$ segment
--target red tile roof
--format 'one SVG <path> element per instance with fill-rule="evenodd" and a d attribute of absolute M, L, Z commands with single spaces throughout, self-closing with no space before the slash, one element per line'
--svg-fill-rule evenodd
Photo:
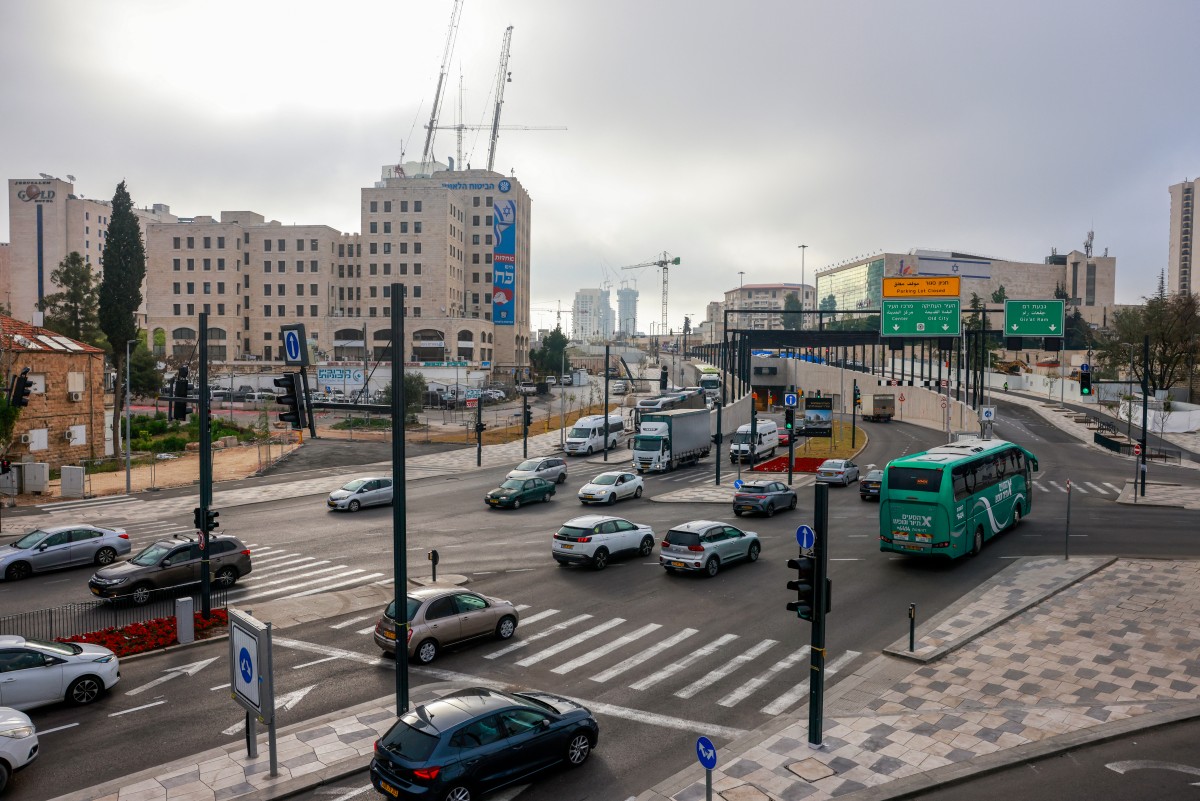
<path fill-rule="evenodd" d="M 56 353 L 89 353 L 93 354 L 104 353 L 102 349 L 73 339 L 44 328 L 8 316 L 0 315 L 0 335 L 3 339 L 3 348 L 14 351 Z"/>

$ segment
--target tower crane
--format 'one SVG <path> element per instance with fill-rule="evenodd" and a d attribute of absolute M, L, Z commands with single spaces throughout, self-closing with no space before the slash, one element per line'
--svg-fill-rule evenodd
<path fill-rule="evenodd" d="M 422 156 L 422 169 L 432 161 L 432 143 L 438 120 L 447 70 L 457 33 L 463 0 L 454 0 L 453 7 L 437 84 L 433 100 L 430 121 L 427 127 L 427 134 Z"/>
<path fill-rule="evenodd" d="M 659 267 L 662 273 L 661 306 L 661 330 L 665 334 L 667 330 L 668 300 L 668 276 L 669 266 L 680 264 L 680 257 L 672 257 L 665 250 L 658 259 L 637 264 L 620 267 L 624 270 L 639 269 L 652 266 Z"/>
<path fill-rule="evenodd" d="M 493 169 L 495 151 L 499 133 L 499 123 L 501 114 L 505 84 L 511 81 L 511 73 L 507 70 L 508 65 L 513 27 L 510 25 L 506 30 L 503 41 L 497 77 L 497 83 L 495 91 L 495 105 L 488 156 L 487 167 L 488 172 Z"/>

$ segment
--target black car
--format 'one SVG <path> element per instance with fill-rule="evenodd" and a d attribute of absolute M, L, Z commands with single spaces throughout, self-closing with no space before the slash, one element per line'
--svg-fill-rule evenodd
<path fill-rule="evenodd" d="M 780 481 L 757 481 L 743 483 L 740 489 L 736 490 L 733 499 L 733 511 L 736 516 L 740 516 L 746 512 L 759 512 L 771 517 L 778 510 L 785 509 L 792 510 L 796 508 L 798 500 L 796 492 Z"/>
<path fill-rule="evenodd" d="M 859 487 L 860 499 L 866 501 L 872 498 L 879 500 L 883 475 L 882 470 L 875 469 L 871 469 L 859 480 Z"/>
<path fill-rule="evenodd" d="M 391 798 L 468 801 L 490 791 L 519 782 L 538 772 L 563 762 L 569 767 L 581 766 L 598 743 L 599 725 L 588 709 L 568 699 L 541 692 L 510 693 L 484 688 L 467 688 L 417 706 L 402 716 L 376 744 L 369 770 L 374 789 Z"/>

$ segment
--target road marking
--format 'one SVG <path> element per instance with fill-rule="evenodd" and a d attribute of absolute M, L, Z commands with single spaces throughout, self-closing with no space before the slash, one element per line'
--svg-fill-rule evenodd
<path fill-rule="evenodd" d="M 213 657 L 208 659 L 167 669 L 162 676 L 125 693 L 127 695 L 137 695 L 148 689 L 152 688 L 185 674 L 189 676 L 193 676 L 205 667 L 215 661 L 220 657 Z"/>
<path fill-rule="evenodd" d="M 517 662 L 519 666 L 528 667 L 598 635 L 625 622 L 623 618 L 614 618 L 536 653 Z"/>
<path fill-rule="evenodd" d="M 794 666 L 810 654 L 810 646 L 805 645 L 778 662 L 766 671 L 736 689 L 717 702 L 720 706 L 732 707 L 766 684 L 779 673 Z"/>
<path fill-rule="evenodd" d="M 1108 491 L 1092 482 L 1084 482 L 1095 491 L 1100 494 L 1106 494 Z"/>
<path fill-rule="evenodd" d="M 529 572 L 534 570 L 534 568 L 524 568 L 520 569 L 509 569 L 503 572 L 509 573 L 524 572 Z"/>
<path fill-rule="evenodd" d="M 493 659 L 521 648 L 543 638 L 551 635 L 572 625 L 593 618 L 591 614 L 583 614 L 574 618 L 558 623 L 543 631 L 522 639 L 496 651 L 484 656 L 485 659 Z"/>
<path fill-rule="evenodd" d="M 356 630 L 354 633 L 358 635 L 363 635 L 368 634 L 374 631 L 376 627 L 375 625 L 371 625 L 362 629 Z"/>
<path fill-rule="evenodd" d="M 166 703 L 166 700 L 161 700 L 137 707 L 109 714 L 108 717 L 113 717 L 122 715 L 161 705 Z"/>
<path fill-rule="evenodd" d="M 292 669 L 295 670 L 342 658 L 338 656 L 330 656 L 313 661 L 293 666 Z"/>
<path fill-rule="evenodd" d="M 38 730 L 37 735 L 42 736 L 81 725 L 78 723 L 72 723 L 53 728 Z"/>
<path fill-rule="evenodd" d="M 307 557 L 299 560 L 278 563 L 281 565 L 290 564 L 295 566 L 277 570 L 271 569 L 264 576 L 269 578 L 302 570 L 311 569 L 323 564 L 329 564 L 329 560 L 324 560 L 312 561 L 314 557 Z M 248 581 L 258 577 L 253 575 L 246 578 Z M 271 568 L 277 567 L 272 565 Z"/>
<path fill-rule="evenodd" d="M 550 616 L 556 614 L 560 611 L 556 609 L 548 609 L 525 618 L 520 621 L 520 625 L 528 625 Z"/>
<path fill-rule="evenodd" d="M 738 638 L 736 634 L 724 634 L 713 642 L 697 650 L 677 661 L 629 686 L 636 690 L 644 690 L 664 680 L 685 669 L 704 657 L 712 654 L 722 646 Z"/>
<path fill-rule="evenodd" d="M 1066 489 L 1057 483 L 1058 482 L 1051 481 L 1049 483 L 1057 490 L 1060 492 L 1066 492 Z"/>
<path fill-rule="evenodd" d="M 269 557 L 255 558 L 253 561 L 254 566 L 261 566 L 267 564 L 274 564 L 294 562 L 298 563 L 315 559 L 315 557 L 303 557 L 298 553 L 282 552 Z"/>
<path fill-rule="evenodd" d="M 245 725 L 245 721 L 243 720 L 223 730 L 222 734 L 227 736 L 232 735 L 244 730 Z"/>
<path fill-rule="evenodd" d="M 527 604 L 518 604 L 513 607 L 519 612 L 520 612 L 531 607 Z"/>
<path fill-rule="evenodd" d="M 830 557 L 828 561 L 864 561 L 860 558 L 836 558 Z M 865 534 L 861 536 L 866 536 Z"/>
<path fill-rule="evenodd" d="M 804 679 L 788 691 L 763 708 L 762 712 L 769 715 L 780 715 L 789 709 L 809 692 L 809 680 Z M 847 651 L 825 666 L 825 673 L 826 677 L 835 675 L 839 669 L 861 654 L 857 651 Z"/>
<path fill-rule="evenodd" d="M 605 682 L 639 665 L 667 649 L 699 632 L 695 629 L 685 628 L 667 639 L 659 642 L 591 678 L 592 681 Z"/>
<path fill-rule="evenodd" d="M 1084 495 L 1090 494 L 1081 486 L 1079 482 L 1076 483 L 1072 484 L 1072 488 L 1074 491 Z"/>
<path fill-rule="evenodd" d="M 749 650 L 735 657 L 724 665 L 710 672 L 686 687 L 674 693 L 676 697 L 687 699 L 696 695 L 699 691 L 708 687 L 732 673 L 745 664 L 754 660 L 775 645 L 778 641 L 765 639 Z"/>
<path fill-rule="evenodd" d="M 619 638 L 558 667 L 551 672 L 562 675 L 567 673 L 591 662 L 603 655 L 610 653 L 653 632 L 662 627 L 661 624 L 651 623 Z"/>
<path fill-rule="evenodd" d="M 350 585 L 358 584 L 384 575 L 383 573 L 372 573 L 370 574 L 357 576 L 351 579 L 337 583 L 324 585 L 316 588 L 286 596 L 283 599 L 290 599 L 304 597 Z M 361 573 L 361 570 L 356 570 L 346 574 L 355 573 Z"/>
<path fill-rule="evenodd" d="M 288 648 L 329 656 L 334 656 L 352 661 L 375 666 L 390 666 L 392 661 L 348 650 L 286 638 L 280 638 L 272 637 L 273 643 Z"/>
<path fill-rule="evenodd" d="M 373 789 L 372 784 L 367 785 L 354 789 L 342 792 L 342 788 L 319 788 L 316 792 L 322 795 L 332 795 L 336 793 L 342 793 L 329 801 L 346 801 Z M 497 797 L 493 795 L 493 800 Z"/>
<path fill-rule="evenodd" d="M 1040 490 L 1044 492 L 1049 492 L 1050 490 L 1044 486 L 1041 482 L 1035 482 L 1035 486 Z"/>
<path fill-rule="evenodd" d="M 375 613 L 352 618 L 330 626 L 331 629 L 340 629 L 345 628 L 365 620 L 371 619 L 376 617 Z"/>
<path fill-rule="evenodd" d="M 289 584 L 297 579 L 320 575 L 343 569 L 346 565 L 334 565 L 305 573 L 269 581 L 255 583 L 253 586 L 240 586 L 236 591 L 247 593 L 253 592 L 265 587 L 280 584 Z M 273 592 L 284 592 L 294 589 L 294 586 L 289 586 L 259 594 L 264 595 Z M 244 581 L 250 581 L 258 577 L 250 576 Z M 356 572 L 363 572 L 361 569 Z"/>
<path fill-rule="evenodd" d="M 1108 482 L 1103 482 L 1104 486 L 1108 487 L 1112 490 L 1119 495 L 1123 490 Z"/>
<path fill-rule="evenodd" d="M 231 687 L 230 683 L 223 683 L 225 684 L 218 685 L 210 688 L 210 691 L 214 691 L 222 689 L 227 689 Z"/>

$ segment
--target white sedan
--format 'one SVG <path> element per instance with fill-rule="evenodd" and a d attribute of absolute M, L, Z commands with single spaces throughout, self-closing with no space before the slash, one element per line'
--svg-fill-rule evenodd
<path fill-rule="evenodd" d="M 0 674 L 5 678 L 0 684 L 0 706 L 23 710 L 63 701 L 79 705 L 91 704 L 120 680 L 119 660 L 111 650 L 94 644 L 49 642 L 2 634 L 0 638 Z"/>
<path fill-rule="evenodd" d="M 632 473 L 621 471 L 613 471 L 600 474 L 579 490 L 578 497 L 582 504 L 599 503 L 615 504 L 617 500 L 625 498 L 641 498 L 644 489 L 642 477 Z"/>
<path fill-rule="evenodd" d="M 38 752 L 38 741 L 36 730 L 29 717 L 23 713 L 13 709 L 0 707 L 0 795 L 4 792 L 13 772 L 19 770 L 34 760 Z"/>

